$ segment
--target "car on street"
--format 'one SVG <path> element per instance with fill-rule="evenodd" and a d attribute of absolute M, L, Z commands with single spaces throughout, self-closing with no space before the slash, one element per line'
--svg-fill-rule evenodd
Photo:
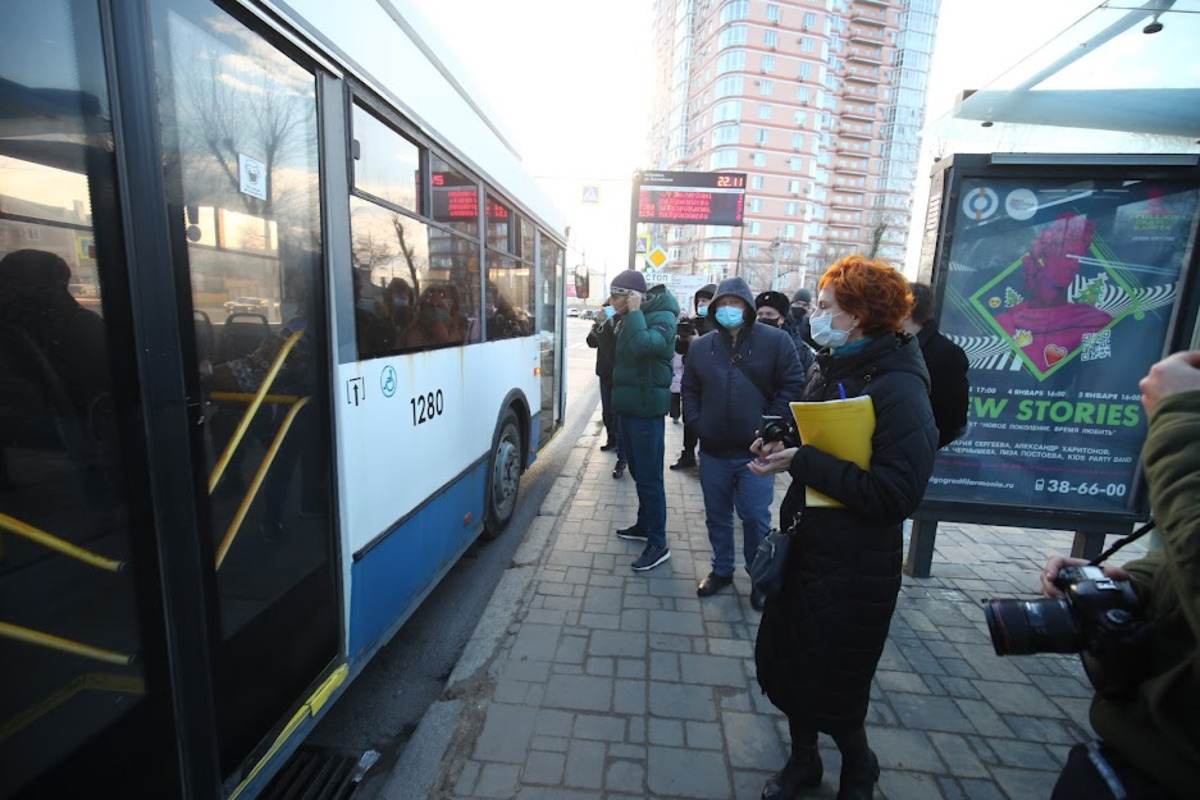
<path fill-rule="evenodd" d="M 226 312 L 230 314 L 235 313 L 255 313 L 266 314 L 268 308 L 269 302 L 266 298 L 248 297 L 239 297 L 234 300 L 227 301 L 223 304 Z"/>
<path fill-rule="evenodd" d="M 579 318 L 581 313 L 579 308 L 573 308 L 568 309 L 567 315 L 571 318 Z"/>

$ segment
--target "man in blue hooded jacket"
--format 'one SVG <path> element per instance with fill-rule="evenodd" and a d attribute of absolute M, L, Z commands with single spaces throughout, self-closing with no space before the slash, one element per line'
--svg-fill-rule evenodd
<path fill-rule="evenodd" d="M 743 526 L 743 553 L 747 567 L 752 560 L 761 537 L 769 529 L 774 477 L 754 475 L 746 466 L 755 456 L 748 450 L 758 434 L 763 415 L 776 415 L 784 421 L 791 420 L 790 402 L 799 399 L 805 376 L 791 336 L 773 325 L 756 324 L 754 297 L 744 279 L 736 277 L 720 282 L 708 311 L 717 324 L 715 329 L 691 343 L 683 377 L 682 392 L 685 418 L 696 422 L 701 457 L 699 470 L 709 538 L 713 549 L 712 570 L 697 587 L 698 596 L 710 596 L 732 582 L 736 557 L 733 535 L 733 513 L 735 508 Z M 751 604 L 757 610 L 761 610 L 764 598 L 752 591 Z"/>

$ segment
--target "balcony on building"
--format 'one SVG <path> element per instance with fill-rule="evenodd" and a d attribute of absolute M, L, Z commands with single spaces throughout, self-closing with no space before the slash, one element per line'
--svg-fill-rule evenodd
<path fill-rule="evenodd" d="M 856 6 L 868 6 L 886 10 L 891 6 L 889 0 L 856 0 Z"/>
<path fill-rule="evenodd" d="M 864 52 L 861 48 L 851 48 L 849 52 L 843 54 L 845 61 L 853 61 L 868 64 L 874 66 L 883 66 L 883 60 L 882 55 L 876 55 L 872 52 Z"/>
<path fill-rule="evenodd" d="M 838 132 L 839 136 L 845 137 L 849 137 L 857 139 L 873 140 L 876 138 L 875 133 L 871 130 L 855 130 L 849 125 L 844 122 Z"/>
<path fill-rule="evenodd" d="M 851 28 L 848 36 L 849 42 L 863 42 L 875 45 L 883 45 L 885 40 L 882 33 L 877 33 L 867 28 Z"/>
<path fill-rule="evenodd" d="M 886 14 L 880 15 L 869 9 L 863 8 L 853 8 L 848 16 L 851 23 L 858 23 L 872 26 L 876 26 L 881 29 L 888 26 L 888 22 Z"/>
<path fill-rule="evenodd" d="M 852 98 L 869 100 L 873 102 L 878 99 L 876 87 L 872 85 L 866 85 L 857 81 L 862 79 L 858 76 L 852 76 L 851 79 L 846 81 L 843 86 L 842 96 L 846 98 Z"/>
<path fill-rule="evenodd" d="M 840 113 L 840 117 L 872 122 L 876 122 L 876 116 L 874 111 L 860 111 L 858 106 L 853 106 L 849 104 L 843 104 Z"/>

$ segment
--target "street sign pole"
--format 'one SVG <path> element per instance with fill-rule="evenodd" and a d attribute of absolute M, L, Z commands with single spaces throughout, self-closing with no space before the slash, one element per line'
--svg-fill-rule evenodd
<path fill-rule="evenodd" d="M 639 204 L 639 191 L 641 183 L 641 172 L 635 172 L 630 187 L 630 216 L 629 239 L 628 268 L 637 270 L 637 231 Z"/>

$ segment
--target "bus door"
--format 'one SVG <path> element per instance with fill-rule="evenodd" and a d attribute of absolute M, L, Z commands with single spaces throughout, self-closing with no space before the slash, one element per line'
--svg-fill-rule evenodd
<path fill-rule="evenodd" d="M 113 90 L 105 67 L 103 26 L 98 4 L 60 0 L 13 0 L 5 3 L 0 31 L 0 798 L 109 795 L 170 797 L 180 792 L 180 736 L 172 719 L 192 720 L 171 694 L 163 590 L 152 508 L 142 383 L 138 372 L 113 123 Z M 208 665 L 179 648 L 179 685 L 203 687 Z"/>
<path fill-rule="evenodd" d="M 195 345 L 192 363 L 201 392 L 204 436 L 202 456 L 192 460 L 207 490 L 205 534 L 211 539 L 216 592 L 215 693 L 222 773 L 238 780 L 237 768 L 266 752 L 260 745 L 288 719 L 339 654 L 341 621 L 331 480 L 329 386 L 330 360 L 326 319 L 316 76 L 251 27 L 207 0 L 163 0 L 152 5 L 154 68 L 168 207 L 176 216 L 177 272 L 190 288 L 186 311 Z"/>

